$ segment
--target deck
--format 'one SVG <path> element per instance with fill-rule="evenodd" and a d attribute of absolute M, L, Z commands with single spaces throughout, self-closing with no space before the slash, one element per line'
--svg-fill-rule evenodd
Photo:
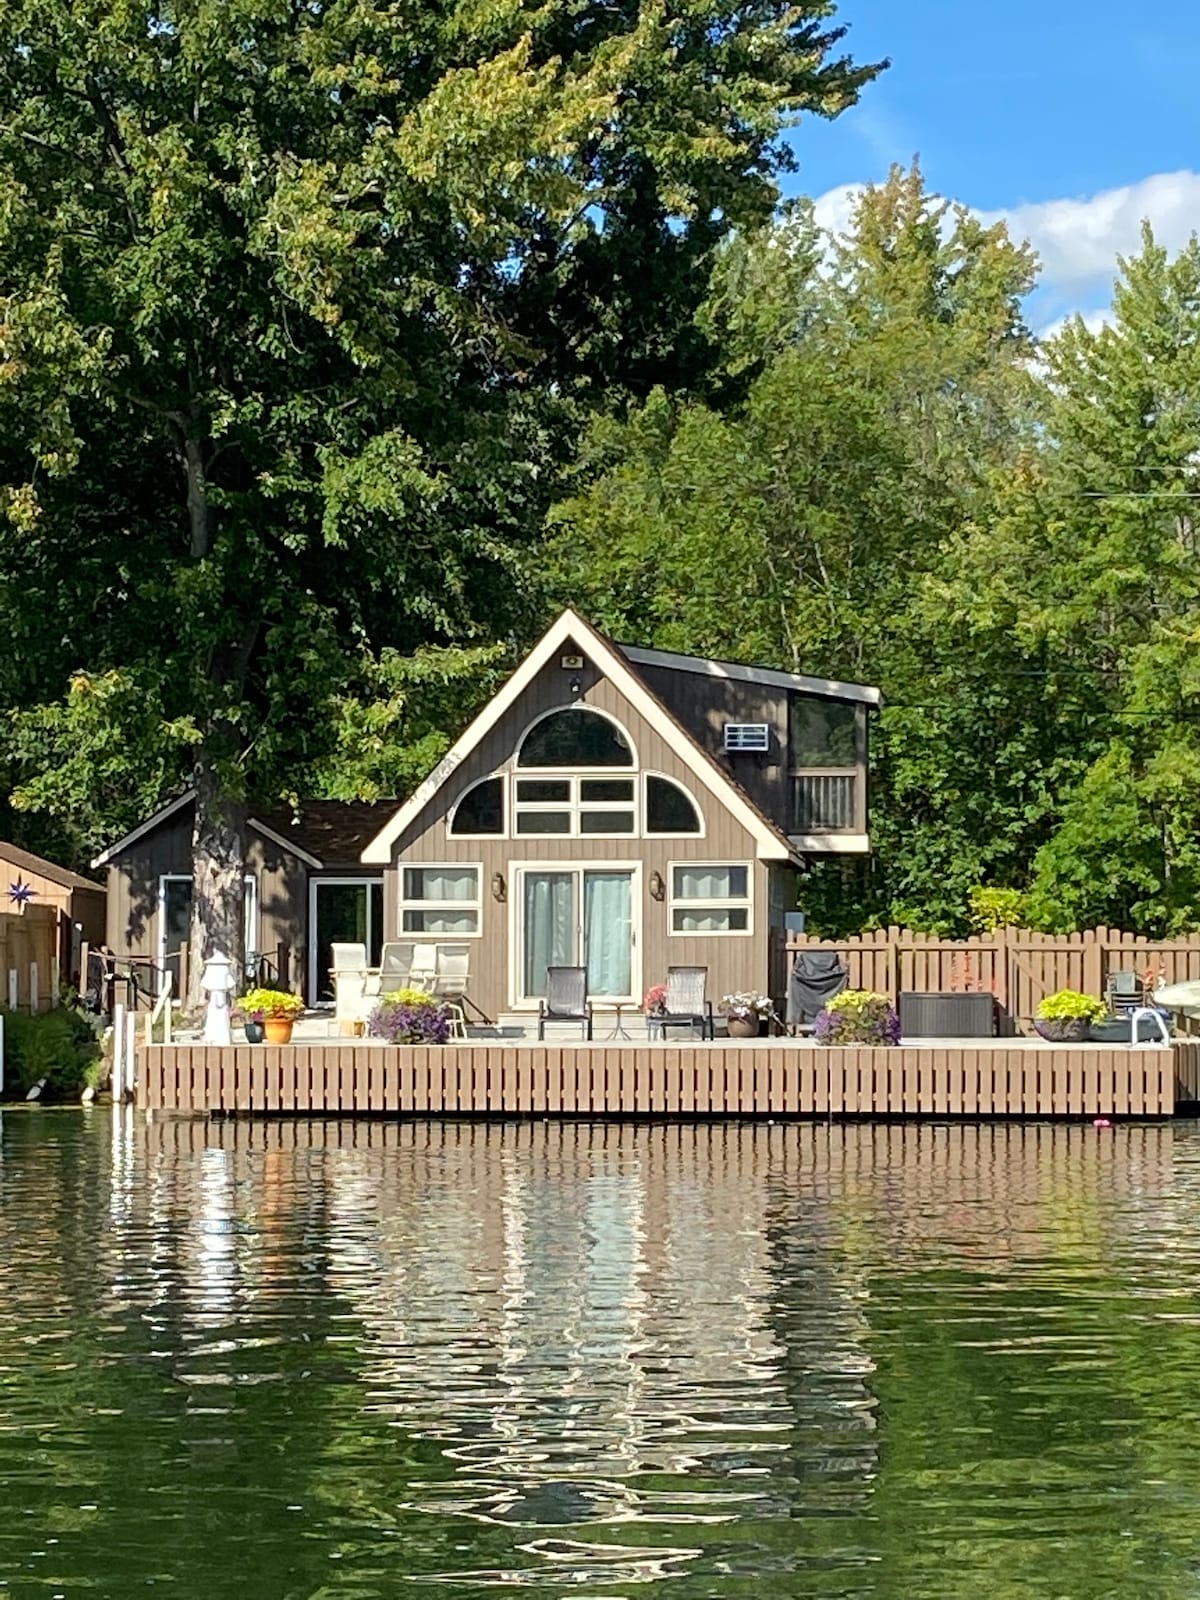
<path fill-rule="evenodd" d="M 191 1115 L 346 1115 L 478 1117 L 859 1118 L 919 1117 L 1010 1118 L 1080 1117 L 1159 1118 L 1172 1116 L 1178 1104 L 1200 1100 L 1200 1040 L 1181 1040 L 1169 1048 L 1087 1045 L 1057 1046 L 1021 1039 L 934 1041 L 892 1048 L 826 1047 L 792 1039 L 672 1044 L 631 1042 L 519 1044 L 476 1041 L 408 1047 L 347 1040 L 219 1047 L 190 1043 L 147 1046 L 138 1053 L 137 1104 L 149 1112 Z"/>

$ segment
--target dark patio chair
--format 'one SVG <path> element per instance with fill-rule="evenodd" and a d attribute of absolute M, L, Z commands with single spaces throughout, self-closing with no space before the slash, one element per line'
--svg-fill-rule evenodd
<path fill-rule="evenodd" d="M 1112 971 L 1108 977 L 1106 998 L 1110 1013 L 1115 1016 L 1124 1014 L 1145 1004 L 1145 986 L 1139 974 L 1133 971 Z"/>
<path fill-rule="evenodd" d="M 714 1019 L 712 1003 L 706 997 L 707 966 L 670 966 L 667 970 L 666 994 L 663 1012 L 654 1020 L 660 1025 L 664 1039 L 668 1027 L 677 1026 L 700 1027 L 700 1038 L 712 1040 L 715 1036 Z"/>
<path fill-rule="evenodd" d="M 544 1040 L 546 1023 L 550 1021 L 568 1021 L 581 1023 L 585 1039 L 591 1041 L 593 1037 L 592 1007 L 587 998 L 587 970 L 581 966 L 552 966 L 547 968 L 547 991 L 545 999 L 539 1001 L 538 1024 L 538 1040 Z"/>

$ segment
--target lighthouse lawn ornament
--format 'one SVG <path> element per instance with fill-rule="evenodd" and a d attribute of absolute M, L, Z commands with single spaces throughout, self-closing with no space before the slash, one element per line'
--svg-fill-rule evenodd
<path fill-rule="evenodd" d="M 209 995 L 203 1039 L 205 1044 L 226 1045 L 232 1044 L 230 1021 L 231 999 L 236 980 L 229 958 L 220 951 L 214 951 L 207 961 L 201 979 L 201 988 Z"/>

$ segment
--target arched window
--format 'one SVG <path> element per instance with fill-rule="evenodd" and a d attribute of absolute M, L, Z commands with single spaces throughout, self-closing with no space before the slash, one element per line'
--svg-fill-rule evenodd
<path fill-rule="evenodd" d="M 504 831 L 503 779 L 498 774 L 481 780 L 466 790 L 455 806 L 449 830 L 452 835 L 474 836 L 487 835 L 502 835 Z"/>
<path fill-rule="evenodd" d="M 647 834 L 680 835 L 699 835 L 702 830 L 699 812 L 690 795 L 681 786 L 669 779 L 655 774 L 648 774 L 646 780 L 646 796 L 645 827 Z"/>
<path fill-rule="evenodd" d="M 621 730 L 605 716 L 586 708 L 572 707 L 550 713 L 537 722 L 526 735 L 518 756 L 518 766 L 525 768 L 580 769 L 616 767 L 631 768 L 635 763 L 630 743 Z"/>

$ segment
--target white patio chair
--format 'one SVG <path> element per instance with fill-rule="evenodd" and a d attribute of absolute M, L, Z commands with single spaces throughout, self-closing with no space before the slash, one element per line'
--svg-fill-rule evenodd
<path fill-rule="evenodd" d="M 470 952 L 466 945 L 439 944 L 436 948 L 436 961 L 432 992 L 443 1001 L 450 1015 L 452 1038 L 466 1039 L 465 1008 L 463 1003 L 469 978 Z"/>

